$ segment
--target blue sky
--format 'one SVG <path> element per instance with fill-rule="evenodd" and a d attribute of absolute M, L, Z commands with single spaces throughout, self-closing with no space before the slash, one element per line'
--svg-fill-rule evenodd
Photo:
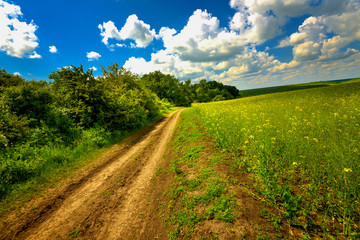
<path fill-rule="evenodd" d="M 0 0 L 0 67 L 29 79 L 46 79 L 50 72 L 66 66 L 82 64 L 86 69 L 93 68 L 95 76 L 100 74 L 100 66 L 107 66 L 115 62 L 140 75 L 157 70 L 174 75 L 182 80 L 189 79 L 196 81 L 204 78 L 223 82 L 243 89 L 324 80 L 356 77 L 360 77 L 360 0 L 235 0 L 225 1 L 185 0 L 181 1 L 141 0 L 128 1 L 122 0 L 55 1 L 35 0 L 30 1 L 12 0 Z"/>

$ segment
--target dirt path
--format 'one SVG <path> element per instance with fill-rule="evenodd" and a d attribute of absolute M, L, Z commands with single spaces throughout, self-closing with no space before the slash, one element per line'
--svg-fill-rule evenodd
<path fill-rule="evenodd" d="M 26 211 L 19 216 L 10 216 L 7 221 L 0 223 L 0 239 L 65 239 L 73 237 L 80 239 L 153 239 L 157 237 L 163 239 L 166 235 L 165 230 L 158 215 L 159 199 L 165 189 L 158 183 L 154 188 L 154 178 L 161 167 L 167 162 L 163 157 L 165 150 L 177 122 L 180 110 L 168 115 L 159 122 L 127 138 L 121 145 L 117 146 L 95 166 L 80 173 L 78 177 L 69 181 L 63 186 L 58 187 L 44 199 L 36 200 L 34 209 Z"/>

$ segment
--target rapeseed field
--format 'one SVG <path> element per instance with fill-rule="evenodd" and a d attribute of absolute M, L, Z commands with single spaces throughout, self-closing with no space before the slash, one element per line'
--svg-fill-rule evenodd
<path fill-rule="evenodd" d="M 359 236 L 360 191 L 360 82 L 333 86 L 244 98 L 236 100 L 203 104 L 198 104 L 189 110 L 198 116 L 209 135 L 215 139 L 218 147 L 224 152 L 230 153 L 234 160 L 234 167 L 242 172 L 251 172 L 256 183 L 256 188 L 260 193 L 265 195 L 270 202 L 280 210 L 291 226 L 299 226 L 306 231 L 314 230 L 322 232 L 326 235 Z"/>

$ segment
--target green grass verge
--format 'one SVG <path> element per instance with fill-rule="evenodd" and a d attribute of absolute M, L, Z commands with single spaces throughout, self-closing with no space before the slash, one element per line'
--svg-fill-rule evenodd
<path fill-rule="evenodd" d="M 172 147 L 174 151 L 173 157 L 175 160 L 171 162 L 170 171 L 175 173 L 174 179 L 171 185 L 171 189 L 166 192 L 166 195 L 170 197 L 170 201 L 166 203 L 165 211 L 168 217 L 164 220 L 166 226 L 169 230 L 168 235 L 170 239 L 177 239 L 181 238 L 188 239 L 197 234 L 197 226 L 205 221 L 214 219 L 229 223 L 233 222 L 236 216 L 235 209 L 237 205 L 234 199 L 234 193 L 228 189 L 229 180 L 217 172 L 214 166 L 222 157 L 216 157 L 216 152 L 209 153 L 205 153 L 206 146 L 204 144 L 204 133 L 200 127 L 196 124 L 198 121 L 190 110 L 185 110 L 181 115 L 181 122 L 176 131 L 177 135 Z M 207 237 L 216 238 L 215 234 Z"/>

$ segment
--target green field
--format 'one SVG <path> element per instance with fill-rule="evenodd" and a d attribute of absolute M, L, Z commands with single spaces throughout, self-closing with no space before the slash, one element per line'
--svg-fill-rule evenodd
<path fill-rule="evenodd" d="M 211 137 L 215 139 L 218 148 L 225 153 L 230 153 L 233 158 L 233 166 L 241 172 L 251 172 L 258 191 L 266 195 L 268 200 L 280 210 L 291 226 L 299 227 L 306 231 L 320 231 L 329 236 L 357 236 L 359 231 L 360 193 L 360 127 L 360 83 L 356 81 L 349 81 L 325 87 L 250 97 L 229 101 L 194 105 L 189 111 L 199 119 Z"/>
<path fill-rule="evenodd" d="M 360 80 L 359 78 L 351 79 L 353 78 L 349 79 L 345 79 L 329 81 L 323 81 L 307 83 L 279 86 L 270 87 L 253 89 L 244 90 L 240 91 L 241 96 L 243 97 L 247 97 L 260 95 L 274 93 L 291 91 L 307 89 L 323 87 L 334 85 L 351 83 L 354 82 L 359 82 Z"/>

